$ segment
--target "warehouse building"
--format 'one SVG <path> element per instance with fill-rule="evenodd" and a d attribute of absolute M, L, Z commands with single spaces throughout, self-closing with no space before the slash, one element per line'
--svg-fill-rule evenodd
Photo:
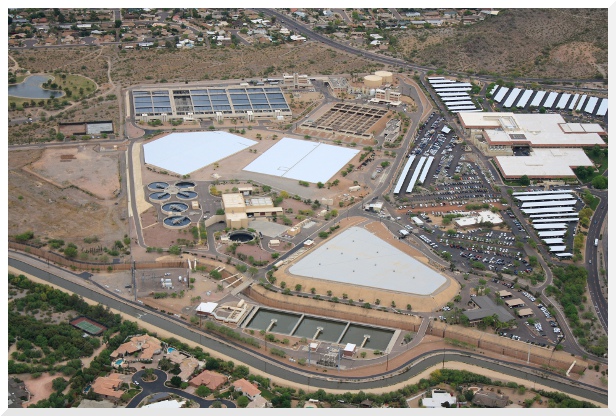
<path fill-rule="evenodd" d="M 502 306 L 496 305 L 493 300 L 486 296 L 477 296 L 471 298 L 472 302 L 479 308 L 477 309 L 468 310 L 463 312 L 465 316 L 469 319 L 469 323 L 474 325 L 476 323 L 489 316 L 496 315 L 500 322 L 507 322 L 516 318 L 506 309 Z"/>

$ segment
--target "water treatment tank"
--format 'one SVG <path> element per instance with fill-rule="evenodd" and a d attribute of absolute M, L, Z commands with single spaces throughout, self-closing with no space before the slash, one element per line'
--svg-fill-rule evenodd
<path fill-rule="evenodd" d="M 383 82 L 388 83 L 393 83 L 393 73 L 388 71 L 377 71 L 373 74 L 380 77 L 381 77 Z"/>
<path fill-rule="evenodd" d="M 373 88 L 377 88 L 381 86 L 382 84 L 383 79 L 379 76 L 375 75 L 368 75 L 364 77 L 364 85 L 367 87 Z"/>

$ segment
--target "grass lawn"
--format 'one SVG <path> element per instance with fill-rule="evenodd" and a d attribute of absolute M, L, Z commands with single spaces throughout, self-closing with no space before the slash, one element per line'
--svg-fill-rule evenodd
<path fill-rule="evenodd" d="M 268 390 L 265 389 L 261 389 L 261 396 L 270 402 L 273 397 L 274 397 L 273 393 Z"/>
<path fill-rule="evenodd" d="M 139 389 L 130 389 L 126 392 L 129 394 L 130 398 L 132 398 L 134 397 L 142 391 Z"/>

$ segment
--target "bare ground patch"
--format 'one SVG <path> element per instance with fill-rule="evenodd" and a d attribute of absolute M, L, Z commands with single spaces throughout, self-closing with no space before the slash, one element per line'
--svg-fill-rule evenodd
<path fill-rule="evenodd" d="M 61 186 L 68 186 L 73 185 L 104 199 L 112 198 L 119 190 L 118 163 L 118 153 L 113 152 L 109 154 L 96 152 L 92 146 L 77 146 L 73 148 L 47 149 L 43 152 L 42 157 L 32 164 L 31 168 L 39 174 L 50 179 Z"/>

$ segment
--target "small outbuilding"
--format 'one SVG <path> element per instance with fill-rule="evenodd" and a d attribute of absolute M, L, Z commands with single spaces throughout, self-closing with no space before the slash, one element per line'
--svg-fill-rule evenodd
<path fill-rule="evenodd" d="M 513 299 L 505 301 L 506 305 L 510 308 L 518 308 L 524 306 L 525 306 L 525 304 L 521 299 L 517 298 L 515 299 Z"/>
<path fill-rule="evenodd" d="M 356 351 L 356 344 L 349 343 L 348 342 L 343 350 L 343 355 L 348 357 L 353 356 L 353 355 Z"/>
<path fill-rule="evenodd" d="M 207 302 L 205 303 L 201 303 L 196 309 L 196 311 L 197 315 L 206 316 L 211 316 L 216 308 L 218 307 L 218 303 L 211 302 Z"/>
<path fill-rule="evenodd" d="M 499 290 L 499 295 L 501 299 L 507 299 L 512 297 L 512 295 L 509 291 L 505 290 L 501 290 L 500 292 Z"/>
<path fill-rule="evenodd" d="M 523 318 L 529 317 L 533 315 L 533 312 L 531 308 L 521 308 L 523 309 L 519 309 L 517 312 L 518 317 Z"/>

